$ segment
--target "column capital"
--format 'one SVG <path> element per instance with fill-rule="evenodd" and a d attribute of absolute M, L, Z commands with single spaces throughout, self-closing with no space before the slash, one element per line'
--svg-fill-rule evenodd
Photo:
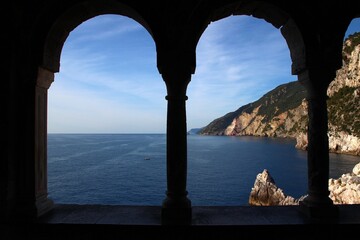
<path fill-rule="evenodd" d="M 163 47 L 157 47 L 157 64 L 158 70 L 161 74 L 165 74 L 169 72 L 179 72 L 190 75 L 195 72 L 196 64 L 196 50 L 186 46 L 179 46 L 183 44 L 178 44 L 180 45 L 175 45 Z"/>
<path fill-rule="evenodd" d="M 54 80 L 54 73 L 48 70 L 41 67 L 39 67 L 38 70 L 38 76 L 36 82 L 36 86 L 46 89 L 50 89 L 49 88 Z"/>
<path fill-rule="evenodd" d="M 185 101 L 189 98 L 186 95 L 186 93 L 187 87 L 191 79 L 191 72 L 187 71 L 180 67 L 173 67 L 169 66 L 162 72 L 162 77 L 166 84 L 167 92 L 166 100 L 178 100 Z"/>
<path fill-rule="evenodd" d="M 298 81 L 306 88 L 307 92 L 307 98 L 310 99 L 323 98 L 327 98 L 327 90 L 329 85 L 336 75 L 336 73 L 332 73 L 331 70 L 325 68 L 319 67 L 311 67 L 313 68 L 308 68 L 298 74 Z"/>

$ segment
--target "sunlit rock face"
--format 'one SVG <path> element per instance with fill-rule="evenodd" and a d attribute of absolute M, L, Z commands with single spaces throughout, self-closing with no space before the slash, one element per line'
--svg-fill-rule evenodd
<path fill-rule="evenodd" d="M 344 42 L 343 53 L 344 59 L 342 68 L 337 71 L 335 80 L 331 82 L 328 88 L 327 95 L 329 96 L 328 105 L 328 109 L 329 127 L 328 125 L 329 149 L 331 152 L 351 154 L 360 156 L 360 43 L 353 47 L 352 45 L 354 41 L 351 38 Z M 307 149 L 307 135 L 305 131 L 297 135 L 296 140 L 297 140 L 296 147 L 302 149 Z M 352 51 L 349 53 L 344 49 L 350 49 Z"/>
<path fill-rule="evenodd" d="M 327 96 L 331 97 L 342 88 L 347 86 L 348 87 L 358 88 L 360 85 L 360 44 L 353 46 L 355 41 L 350 38 L 344 42 L 343 49 L 343 57 L 344 59 L 342 68 L 338 70 L 336 74 L 336 78 L 330 84 L 327 91 Z M 344 50 L 348 48 L 353 49 L 349 54 L 346 50 Z"/>
<path fill-rule="evenodd" d="M 306 94 L 305 89 L 299 82 L 296 81 L 285 84 L 283 84 L 270 91 L 255 102 L 242 106 L 237 110 L 227 114 L 213 121 L 201 130 L 200 134 L 207 135 L 251 136 L 280 137 L 295 137 L 298 132 L 305 132 L 307 124 L 307 105 L 305 100 Z"/>
<path fill-rule="evenodd" d="M 329 147 L 331 152 L 346 153 L 360 155 L 360 44 L 353 46 L 355 41 L 351 38 L 344 42 L 343 53 L 343 57 L 344 59 L 342 68 L 337 71 L 336 78 L 330 85 L 327 92 L 329 99 L 328 104 L 329 126 Z M 360 35 L 358 37 L 360 40 Z"/>
<path fill-rule="evenodd" d="M 250 193 L 249 200 L 249 205 L 258 206 L 263 206 L 286 205 L 297 205 L 299 200 L 297 200 L 290 196 L 287 196 L 283 191 L 283 190 L 277 187 L 274 180 L 267 169 L 264 169 L 263 172 L 258 174 L 254 183 L 254 185 Z"/>
<path fill-rule="evenodd" d="M 300 105 L 292 109 L 288 109 L 282 112 L 281 112 L 275 107 L 273 115 L 270 119 L 266 119 L 269 117 L 265 114 L 259 114 L 259 109 L 262 105 L 256 108 L 250 113 L 243 112 L 236 118 L 233 121 L 224 131 L 224 135 L 239 136 L 256 136 L 279 137 L 295 137 L 298 130 L 306 128 L 306 121 L 302 121 L 307 118 L 307 107 L 306 102 L 307 101 L 303 100 Z"/>
<path fill-rule="evenodd" d="M 340 178 L 336 179 L 329 179 L 329 185 L 330 197 L 334 204 L 360 204 L 360 163 L 358 163 L 353 169 L 352 173 L 343 174 Z"/>

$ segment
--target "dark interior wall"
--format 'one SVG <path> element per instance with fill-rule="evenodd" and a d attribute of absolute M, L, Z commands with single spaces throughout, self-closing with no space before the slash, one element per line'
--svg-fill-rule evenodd
<path fill-rule="evenodd" d="M 100 14 L 111 13 L 124 15 L 132 18 L 144 26 L 152 36 L 156 45 L 159 72 L 163 75 L 168 87 L 170 96 L 176 90 L 181 89 L 181 93 L 185 94 L 187 84 L 196 67 L 196 44 L 209 23 L 229 16 L 245 14 L 264 19 L 282 31 L 290 50 L 292 61 L 292 73 L 299 76 L 299 80 L 308 88 L 310 97 L 319 96 L 333 78 L 337 69 L 341 67 L 341 58 L 342 40 L 348 26 L 353 18 L 360 16 L 360 2 L 347 0 L 327 2 L 321 1 L 289 1 L 267 0 L 260 1 L 206 0 L 162 1 L 124 0 L 62 0 L 42 1 L 28 0 L 26 1 L 12 1 L 9 17 L 5 30 L 5 73 L 2 78 L 4 91 L 0 94 L 4 113 L 1 119 L 3 132 L 0 180 L 0 193 L 1 217 L 4 221 L 9 218 L 16 219 L 32 219 L 37 217 L 37 197 L 35 187 L 36 172 L 35 168 L 37 160 L 35 156 L 36 144 L 35 138 L 37 129 L 35 127 L 36 89 L 40 67 L 52 73 L 58 72 L 62 46 L 71 30 L 84 21 Z M 316 183 L 309 174 L 309 183 Z M 181 73 L 182 78 L 175 78 L 176 73 Z M 319 188 L 310 184 L 310 188 Z M 175 116 L 183 113 L 175 112 Z"/>

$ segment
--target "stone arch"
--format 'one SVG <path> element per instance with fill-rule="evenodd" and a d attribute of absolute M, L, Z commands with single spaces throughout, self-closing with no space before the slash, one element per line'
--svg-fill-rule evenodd
<path fill-rule="evenodd" d="M 262 19 L 271 24 L 276 28 L 280 29 L 283 36 L 287 43 L 289 49 L 292 62 L 292 74 L 295 75 L 306 69 L 306 53 L 304 40 L 300 30 L 295 21 L 290 15 L 276 5 L 260 1 L 237 1 L 234 3 L 218 7 L 214 9 L 208 17 L 207 23 L 213 22 L 234 15 L 245 15 L 252 16 L 259 19 Z M 202 32 L 197 35 L 198 36 L 197 43 L 200 39 L 202 33 L 206 30 L 207 26 L 203 26 L 200 31 Z"/>
<path fill-rule="evenodd" d="M 44 68 L 54 72 L 58 72 L 60 68 L 60 57 L 63 45 L 71 31 L 83 22 L 97 16 L 105 14 L 116 14 L 128 17 L 134 20 L 144 27 L 148 31 L 151 36 L 153 36 L 150 26 L 140 14 L 131 7 L 119 2 L 113 0 L 99 1 L 89 0 L 91 1 L 83 1 L 71 7 L 60 16 L 56 20 L 49 30 L 45 40 L 41 65 Z"/>

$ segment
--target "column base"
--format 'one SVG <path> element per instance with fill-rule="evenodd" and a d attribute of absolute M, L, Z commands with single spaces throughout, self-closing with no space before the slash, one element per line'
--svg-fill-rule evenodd
<path fill-rule="evenodd" d="M 185 196 L 179 199 L 175 198 L 175 199 L 168 196 L 164 201 L 162 206 L 161 219 L 163 225 L 190 225 L 192 220 L 192 214 L 191 201 Z"/>
<path fill-rule="evenodd" d="M 39 198 L 35 202 L 33 198 L 13 198 L 7 205 L 5 211 L 5 217 L 8 222 L 31 222 L 37 219 L 40 215 L 44 214 L 52 209 L 53 203 L 52 201 L 46 198 Z"/>
<path fill-rule="evenodd" d="M 164 208 L 163 206 L 161 213 L 161 221 L 162 225 L 191 225 L 192 217 L 192 209 L 190 208 Z"/>
<path fill-rule="evenodd" d="M 330 199 L 325 199 L 322 201 L 311 201 L 311 198 L 308 197 L 304 199 L 305 200 L 299 202 L 300 210 L 303 213 L 307 216 L 311 218 L 334 218 L 338 217 L 339 214 L 338 210 L 338 206 L 334 205 Z"/>
<path fill-rule="evenodd" d="M 51 210 L 52 210 L 53 206 L 54 206 L 54 202 L 50 199 L 44 196 L 42 197 L 37 198 L 35 205 L 36 205 L 36 213 L 37 217 L 43 215 Z"/>

